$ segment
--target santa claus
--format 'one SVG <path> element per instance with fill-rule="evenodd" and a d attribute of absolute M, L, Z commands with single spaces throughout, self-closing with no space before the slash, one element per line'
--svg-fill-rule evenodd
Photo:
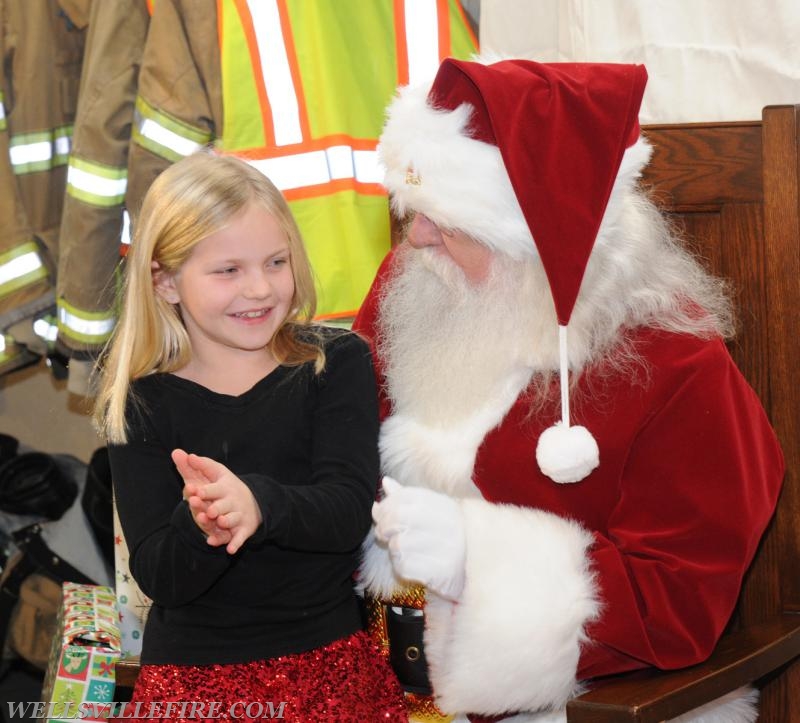
<path fill-rule="evenodd" d="M 445 60 L 430 87 L 402 89 L 390 107 L 379 150 L 394 211 L 408 222 L 404 240 L 385 261 L 354 326 L 373 342 L 383 404 L 382 432 L 383 498 L 374 507 L 374 527 L 365 545 L 361 582 L 370 596 L 397 601 L 411 584 L 425 586 L 424 649 L 435 703 L 447 715 L 514 721 L 563 721 L 565 703 L 591 678 L 649 666 L 674 670 L 706 659 L 731 616 L 744 574 L 776 504 L 783 471 L 782 454 L 759 401 L 731 360 L 723 341 L 732 331 L 726 289 L 681 248 L 669 225 L 636 183 L 651 153 L 636 120 L 647 77 L 643 66 L 607 64 L 542 64 L 514 59 L 488 64 Z M 743 690 L 681 720 L 754 721 L 755 693 Z"/>

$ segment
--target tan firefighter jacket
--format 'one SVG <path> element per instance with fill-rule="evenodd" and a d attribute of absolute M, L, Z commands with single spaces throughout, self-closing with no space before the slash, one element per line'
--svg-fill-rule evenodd
<path fill-rule="evenodd" d="M 70 147 L 86 31 L 88 0 L 0 0 L 0 52 L 3 56 L 0 78 L 0 269 L 0 373 L 14 367 L 15 347 L 10 335 L 52 306 L 54 273 L 58 259 L 58 235 L 66 177 L 66 165 Z"/>
<path fill-rule="evenodd" d="M 128 153 L 140 65 L 150 18 L 147 0 L 94 0 L 91 7 L 72 148 L 68 166 L 66 190 L 60 233 L 60 248 L 57 279 L 58 345 L 60 351 L 73 358 L 74 362 L 95 356 L 109 338 L 116 319 L 116 273 L 120 260 L 120 243 L 124 222 L 124 202 L 127 183 Z"/>

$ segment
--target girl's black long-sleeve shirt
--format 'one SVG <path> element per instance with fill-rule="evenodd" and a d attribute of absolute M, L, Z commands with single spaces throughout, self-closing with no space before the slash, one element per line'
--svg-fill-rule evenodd
<path fill-rule="evenodd" d="M 297 367 L 279 367 L 240 396 L 223 395 L 171 374 L 154 374 L 135 381 L 127 414 L 129 429 L 127 444 L 109 446 L 116 504 L 130 554 L 130 571 L 144 593 L 154 600 L 145 628 L 141 661 L 148 664 L 185 664 L 240 663 L 308 650 L 347 636 L 362 626 L 351 577 L 359 562 L 360 545 L 369 528 L 379 471 L 377 446 L 378 420 L 375 379 L 367 345 L 357 335 L 322 329 L 327 361 L 324 372 L 315 376 L 313 361 Z M 262 511 L 263 525 L 235 555 L 208 545 L 182 498 L 183 482 L 169 455 L 175 447 L 215 459 L 240 476 L 251 489 Z"/>

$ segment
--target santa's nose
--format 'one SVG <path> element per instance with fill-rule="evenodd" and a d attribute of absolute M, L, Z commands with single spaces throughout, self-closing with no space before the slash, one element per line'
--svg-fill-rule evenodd
<path fill-rule="evenodd" d="M 419 249 L 427 247 L 439 245 L 443 243 L 442 234 L 439 228 L 424 214 L 416 213 L 407 232 L 407 238 L 412 247 Z"/>

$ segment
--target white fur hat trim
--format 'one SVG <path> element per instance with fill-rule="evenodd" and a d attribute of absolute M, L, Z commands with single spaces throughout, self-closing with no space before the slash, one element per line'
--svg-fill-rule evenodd
<path fill-rule="evenodd" d="M 384 170 L 384 185 L 390 193 L 394 210 L 401 218 L 411 211 L 424 214 L 437 224 L 446 228 L 467 229 L 472 237 L 491 248 L 517 259 L 534 256 L 536 252 L 532 236 L 512 186 L 498 147 L 470 137 L 468 127 L 472 107 L 465 103 L 452 111 L 433 108 L 427 100 L 429 86 L 408 86 L 401 89 L 387 110 L 387 120 L 378 147 L 378 158 Z"/>

